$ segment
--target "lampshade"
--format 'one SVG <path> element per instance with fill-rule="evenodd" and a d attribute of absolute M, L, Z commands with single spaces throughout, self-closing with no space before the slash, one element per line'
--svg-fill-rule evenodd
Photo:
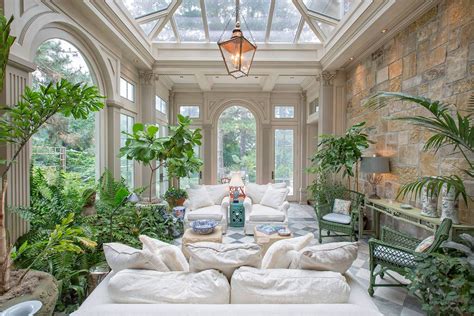
<path fill-rule="evenodd" d="M 368 173 L 386 173 L 390 172 L 389 159 L 388 157 L 362 157 L 361 160 L 361 172 Z"/>
<path fill-rule="evenodd" d="M 244 185 L 244 184 L 241 177 L 241 173 L 239 172 L 233 172 L 232 175 L 231 179 L 229 183 L 229 186 L 232 187 L 243 187 Z"/>

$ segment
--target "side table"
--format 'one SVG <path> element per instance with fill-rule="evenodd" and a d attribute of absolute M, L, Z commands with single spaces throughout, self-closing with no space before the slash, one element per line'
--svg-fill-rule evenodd
<path fill-rule="evenodd" d="M 242 202 L 236 202 L 238 203 L 232 202 L 230 204 L 230 217 L 230 221 L 229 225 L 232 227 L 244 227 L 245 219 L 245 210 Z"/>
<path fill-rule="evenodd" d="M 182 238 L 182 249 L 183 253 L 188 260 L 190 256 L 190 255 L 187 249 L 187 245 L 190 244 L 200 242 L 211 242 L 222 243 L 222 228 L 219 226 L 217 226 L 214 231 L 213 233 L 205 235 L 197 234 L 193 232 L 192 228 L 190 228 L 186 229 Z"/>

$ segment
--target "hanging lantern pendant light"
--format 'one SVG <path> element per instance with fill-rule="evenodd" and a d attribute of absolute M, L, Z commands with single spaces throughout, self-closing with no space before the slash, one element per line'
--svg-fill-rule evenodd
<path fill-rule="evenodd" d="M 221 40 L 225 32 L 221 35 L 221 39 L 218 41 L 218 45 L 226 66 L 228 73 L 235 78 L 239 78 L 248 76 L 253 60 L 257 47 L 255 43 L 253 43 L 244 37 L 243 33 L 240 27 L 240 1 L 236 0 L 236 15 L 235 28 L 233 29 L 231 39 L 223 41 Z M 250 35 L 253 39 L 251 32 L 249 31 Z"/>

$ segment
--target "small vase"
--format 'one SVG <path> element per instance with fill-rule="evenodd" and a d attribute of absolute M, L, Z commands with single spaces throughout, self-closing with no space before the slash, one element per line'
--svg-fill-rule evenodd
<path fill-rule="evenodd" d="M 451 219 L 453 224 L 459 224 L 457 204 L 457 202 L 455 198 L 455 188 L 451 187 L 449 191 L 447 190 L 447 186 L 445 183 L 442 188 L 442 204 L 441 221 L 446 218 L 447 218 Z"/>
<path fill-rule="evenodd" d="M 427 188 L 425 185 L 422 189 L 421 195 L 421 199 L 422 205 L 421 215 L 429 217 L 439 217 L 437 207 L 438 195 L 435 191 L 431 197 L 427 193 Z"/>

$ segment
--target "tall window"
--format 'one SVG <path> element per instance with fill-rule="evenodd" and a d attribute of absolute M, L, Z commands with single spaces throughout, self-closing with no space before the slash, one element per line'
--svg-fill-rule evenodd
<path fill-rule="evenodd" d="M 285 119 L 294 118 L 295 116 L 294 110 L 294 106 L 275 106 L 274 109 L 274 117 L 278 119 Z"/>
<path fill-rule="evenodd" d="M 193 185 L 198 185 L 200 181 L 200 172 L 195 172 L 197 173 L 190 174 L 189 177 L 181 178 L 180 181 L 180 187 L 184 189 L 186 188 L 190 188 Z M 200 147 L 197 145 L 193 147 L 194 154 L 196 157 L 200 157 Z"/>
<path fill-rule="evenodd" d="M 132 189 L 134 188 L 134 164 L 133 160 L 130 160 L 125 157 L 121 157 L 120 160 L 121 177 L 125 179 L 127 186 Z M 124 114 L 120 114 L 120 130 L 124 132 L 132 133 L 133 130 L 134 118 Z M 125 146 L 125 142 L 127 138 L 122 132 L 120 138 L 121 147 Z"/>
<path fill-rule="evenodd" d="M 290 190 L 289 195 L 293 195 L 294 177 L 294 129 L 276 129 L 274 133 L 274 153 L 275 157 L 274 174 L 274 179 L 275 183 L 285 182 Z"/>
<path fill-rule="evenodd" d="M 231 106 L 224 111 L 221 115 L 218 122 L 218 177 L 218 181 L 225 177 L 229 177 L 232 171 L 241 171 L 247 182 L 255 182 L 256 178 L 256 121 L 252 113 L 247 109 L 241 106 Z"/>
<path fill-rule="evenodd" d="M 59 167 L 66 171 L 70 177 L 79 178 L 81 182 L 89 185 L 95 182 L 96 169 L 95 113 L 91 113 L 86 120 L 76 120 L 70 117 L 65 117 L 61 114 L 54 115 L 32 138 L 32 162 L 34 166 L 40 167 L 45 170 L 51 170 Z M 85 83 L 89 85 L 94 85 L 93 76 L 84 57 L 78 49 L 69 42 L 59 39 L 52 39 L 42 43 L 37 50 L 34 61 L 38 68 L 33 74 L 33 87 L 37 89 L 40 84 L 44 85 L 64 79 L 74 83 Z"/>
<path fill-rule="evenodd" d="M 186 105 L 184 106 L 180 106 L 180 114 L 184 116 L 187 116 L 191 118 L 199 118 L 200 114 L 200 110 L 199 106 L 195 105 Z"/>
<path fill-rule="evenodd" d="M 127 80 L 121 77 L 120 80 L 120 96 L 132 102 L 135 102 L 135 85 Z"/>
<path fill-rule="evenodd" d="M 155 96 L 155 109 L 160 112 L 164 114 L 168 113 L 167 112 L 167 102 L 162 99 L 158 96 Z"/>

